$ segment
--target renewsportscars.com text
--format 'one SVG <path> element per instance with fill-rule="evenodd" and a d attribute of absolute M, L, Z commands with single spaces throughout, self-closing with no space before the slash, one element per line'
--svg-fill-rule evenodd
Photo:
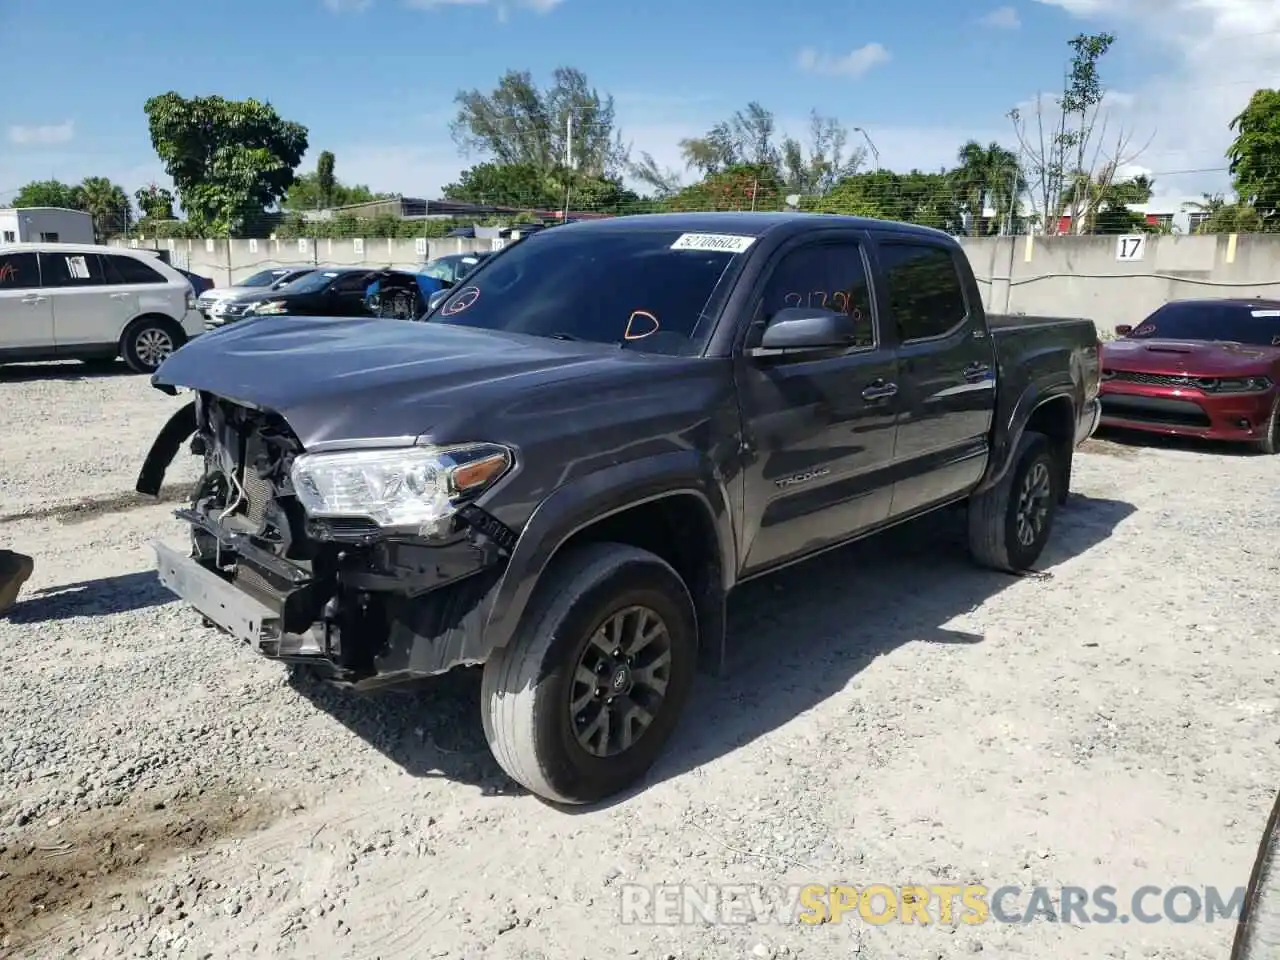
<path fill-rule="evenodd" d="M 674 925 L 796 923 L 813 925 L 857 921 L 873 924 L 995 923 L 1022 924 L 1041 922 L 1080 924 L 1234 922 L 1242 910 L 1245 892 L 1243 888 L 1141 886 L 1123 896 L 1115 887 L 1028 887 L 1004 886 L 993 889 L 980 885 L 897 885 L 875 884 L 864 887 L 814 884 L 789 886 L 735 885 L 625 885 L 620 888 L 623 924 Z"/>

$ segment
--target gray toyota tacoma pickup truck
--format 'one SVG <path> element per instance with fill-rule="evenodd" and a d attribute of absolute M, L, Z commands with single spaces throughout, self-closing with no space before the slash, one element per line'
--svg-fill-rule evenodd
<path fill-rule="evenodd" d="M 172 458 L 188 442 L 205 467 L 191 506 L 177 513 L 192 529 L 189 551 L 156 544 L 161 581 L 213 625 L 275 659 L 309 665 L 333 682 L 364 690 L 483 663 L 481 717 L 495 759 L 517 783 L 551 801 L 583 804 L 615 793 L 640 780 L 669 740 L 698 670 L 724 669 L 726 597 L 743 582 L 944 506 L 965 508 L 972 556 L 981 565 L 1019 573 L 1037 562 L 1068 489 L 1074 452 L 1098 421 L 1099 342 L 1090 320 L 985 316 L 979 287 L 958 243 L 945 233 L 910 225 L 826 215 L 724 213 L 635 216 L 562 226 L 531 236 L 492 257 L 418 321 L 269 317 L 227 326 L 176 351 L 152 377 L 156 388 L 195 393 L 157 437 L 136 489 L 154 495 Z"/>

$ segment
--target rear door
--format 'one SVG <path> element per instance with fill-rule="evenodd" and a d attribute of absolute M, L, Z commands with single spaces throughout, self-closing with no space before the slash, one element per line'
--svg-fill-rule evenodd
<path fill-rule="evenodd" d="M 875 248 L 881 302 L 897 343 L 898 379 L 901 403 L 894 452 L 895 483 L 890 514 L 898 517 L 963 494 L 979 481 L 986 468 L 994 409 L 996 375 L 993 343 L 983 321 L 980 305 L 965 286 L 961 251 L 944 242 L 909 235 L 879 234 Z"/>
<path fill-rule="evenodd" d="M 750 575 L 844 540 L 887 520 L 892 493 L 891 467 L 898 407 L 894 350 L 882 336 L 870 290 L 864 233 L 856 231 L 824 231 L 823 238 L 801 238 L 783 249 L 770 268 L 754 306 L 752 331 L 735 362 L 742 416 L 744 453 L 744 575 Z M 858 322 L 859 336 L 851 346 L 815 358 L 752 358 L 745 351 L 758 343 L 763 328 L 778 309 L 801 306 L 830 308 L 848 313 Z"/>
<path fill-rule="evenodd" d="M 98 254 L 49 251 L 40 251 L 39 257 L 43 285 L 52 302 L 55 344 L 59 352 L 75 353 L 79 348 L 96 347 L 116 342 L 124 325 L 132 316 L 130 298 L 107 285 Z"/>
<path fill-rule="evenodd" d="M 0 254 L 0 356 L 9 355 L 17 356 L 30 352 L 48 352 L 54 347 L 54 334 L 52 302 L 46 291 L 42 290 L 37 255 L 33 252 L 24 251 Z"/>

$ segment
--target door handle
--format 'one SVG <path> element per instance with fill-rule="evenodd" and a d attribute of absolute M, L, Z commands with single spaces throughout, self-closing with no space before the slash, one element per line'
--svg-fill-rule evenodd
<path fill-rule="evenodd" d="M 20 302 L 24 304 L 32 305 L 42 303 L 47 301 L 46 296 L 36 295 L 27 295 L 22 298 Z"/>
<path fill-rule="evenodd" d="M 121 293 L 110 293 L 108 298 L 115 299 L 124 299 L 129 296 L 129 294 Z"/>
<path fill-rule="evenodd" d="M 963 369 L 963 375 L 965 380 L 969 382 L 976 382 L 985 379 L 990 369 L 988 364 L 975 362 L 968 365 Z"/>
<path fill-rule="evenodd" d="M 896 384 L 892 383 L 887 383 L 882 380 L 876 380 L 863 390 L 861 395 L 864 400 L 873 401 L 890 398 L 897 394 L 898 388 Z"/>

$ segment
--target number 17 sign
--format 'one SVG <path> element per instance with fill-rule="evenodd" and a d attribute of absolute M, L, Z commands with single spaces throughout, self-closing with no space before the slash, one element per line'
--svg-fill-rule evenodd
<path fill-rule="evenodd" d="M 1117 238 L 1117 244 L 1116 259 L 1123 262 L 1140 261 L 1144 258 L 1146 238 L 1145 234 L 1121 236 Z"/>

